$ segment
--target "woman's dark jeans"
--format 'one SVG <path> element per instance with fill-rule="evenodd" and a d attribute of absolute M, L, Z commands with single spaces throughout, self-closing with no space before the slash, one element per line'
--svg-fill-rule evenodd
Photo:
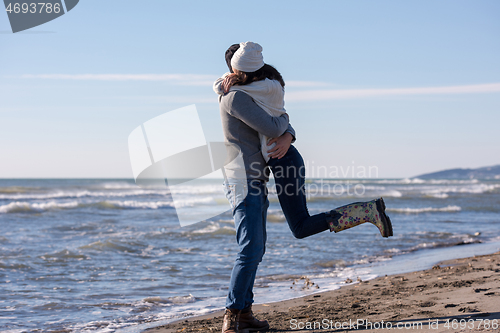
<path fill-rule="evenodd" d="M 281 207 L 294 237 L 301 239 L 329 229 L 325 213 L 321 213 L 316 215 L 311 216 L 308 211 L 307 206 L 305 188 L 305 169 L 304 162 L 301 155 L 292 144 L 283 158 L 279 159 L 273 158 L 269 160 L 268 165 L 271 169 L 275 179 L 276 189 Z"/>

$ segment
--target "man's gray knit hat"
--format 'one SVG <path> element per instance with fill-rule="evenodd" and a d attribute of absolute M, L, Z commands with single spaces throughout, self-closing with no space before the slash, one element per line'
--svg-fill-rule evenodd
<path fill-rule="evenodd" d="M 247 72 L 254 72 L 264 66 L 264 62 L 262 54 L 262 48 L 259 44 L 251 42 L 242 42 L 239 49 L 235 52 L 231 60 L 231 64 L 232 68 L 240 71 Z"/>

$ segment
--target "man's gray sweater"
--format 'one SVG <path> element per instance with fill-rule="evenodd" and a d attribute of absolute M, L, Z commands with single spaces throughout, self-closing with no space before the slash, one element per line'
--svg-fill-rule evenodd
<path fill-rule="evenodd" d="M 259 134 L 259 132 L 269 137 L 275 138 L 280 136 L 286 132 L 290 132 L 295 139 L 295 132 L 289 124 L 288 114 L 284 114 L 278 117 L 273 117 L 258 106 L 248 94 L 240 91 L 234 91 L 220 97 L 219 102 L 223 130 L 226 144 L 237 146 L 242 153 L 247 179 L 255 179 L 268 181 L 268 172 L 266 167 L 266 163 L 262 155 Z M 233 154 L 229 151 L 229 159 L 235 158 Z"/>

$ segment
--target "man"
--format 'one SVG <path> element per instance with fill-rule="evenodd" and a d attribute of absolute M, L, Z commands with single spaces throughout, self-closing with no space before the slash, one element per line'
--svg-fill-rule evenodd
<path fill-rule="evenodd" d="M 226 143 L 237 147 L 243 158 L 245 176 L 246 180 L 244 184 L 226 184 L 226 194 L 233 208 L 232 212 L 235 223 L 236 235 L 239 251 L 233 268 L 222 328 L 222 333 L 237 333 L 242 330 L 253 331 L 265 330 L 269 328 L 267 321 L 259 321 L 253 315 L 251 308 L 253 301 L 253 287 L 258 266 L 261 261 L 265 251 L 266 235 L 266 220 L 268 205 L 266 183 L 268 179 L 268 173 L 266 169 L 266 163 L 262 155 L 259 133 L 275 138 L 276 145 L 272 150 L 270 157 L 282 157 L 294 139 L 295 133 L 289 122 L 288 115 L 284 114 L 279 117 L 272 117 L 257 105 L 250 96 L 241 91 L 232 91 L 220 97 L 220 111 L 224 135 Z M 248 68 L 258 70 L 263 64 L 262 54 L 253 55 L 253 59 L 240 58 L 240 61 L 247 61 Z M 235 44 L 226 53 L 235 53 Z"/>

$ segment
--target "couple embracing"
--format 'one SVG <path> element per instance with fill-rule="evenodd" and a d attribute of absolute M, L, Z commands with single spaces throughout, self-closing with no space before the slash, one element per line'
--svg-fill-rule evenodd
<path fill-rule="evenodd" d="M 280 73 L 273 67 L 264 63 L 261 46 L 256 43 L 246 42 L 232 45 L 226 52 L 225 56 L 229 71 L 214 83 L 213 89 L 219 96 L 220 112 L 226 145 L 236 146 L 243 159 L 244 182 L 227 176 L 224 185 L 227 198 L 231 203 L 239 251 L 232 271 L 222 329 L 222 333 L 237 333 L 241 331 L 264 331 L 270 328 L 266 320 L 257 320 L 252 314 L 253 288 L 258 266 L 264 256 L 266 240 L 266 218 L 269 205 L 266 184 L 269 179 L 269 169 L 273 172 L 279 201 L 288 224 L 294 236 L 300 239 L 328 230 L 338 232 L 368 222 L 376 226 L 383 237 L 392 237 L 392 227 L 390 219 L 385 213 L 385 205 L 382 198 L 366 202 L 357 202 L 322 213 L 310 216 L 307 207 L 305 188 L 305 170 L 303 158 L 292 144 L 295 140 L 295 131 L 289 123 L 289 117 L 284 108 L 284 91 L 285 83 Z"/>

